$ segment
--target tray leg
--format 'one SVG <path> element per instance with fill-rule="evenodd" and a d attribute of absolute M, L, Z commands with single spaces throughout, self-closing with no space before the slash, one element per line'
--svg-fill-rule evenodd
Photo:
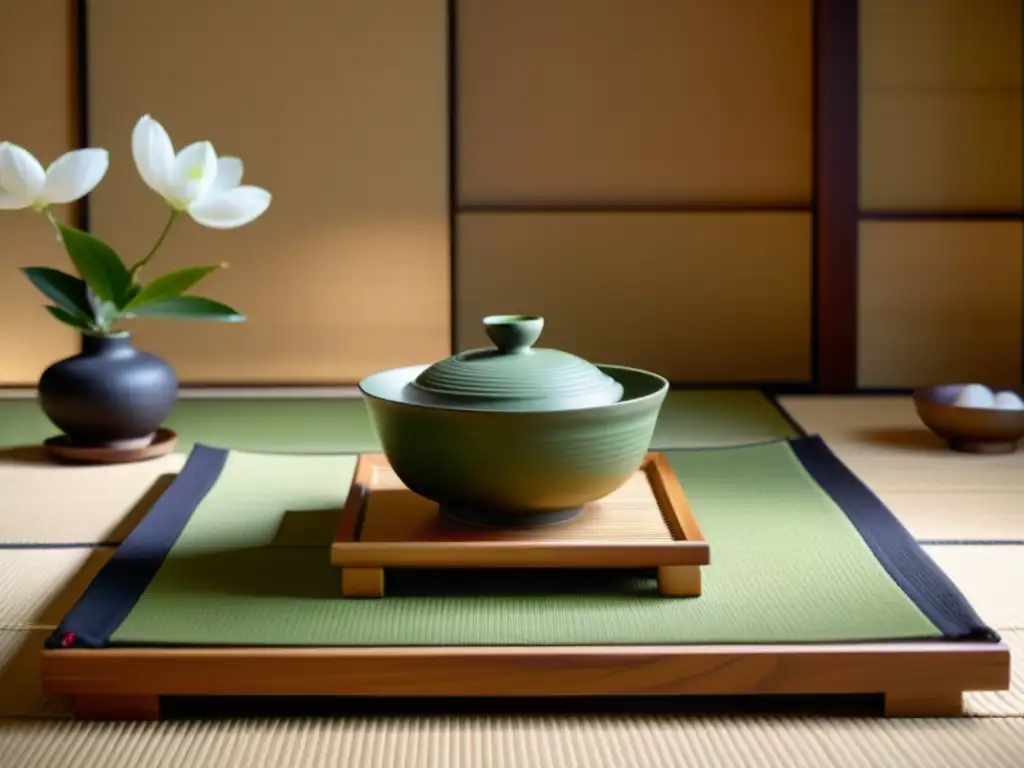
<path fill-rule="evenodd" d="M 342 596 L 348 598 L 379 598 L 384 596 L 384 570 L 380 568 L 343 568 L 341 572 Z"/>
<path fill-rule="evenodd" d="M 158 720 L 160 716 L 160 704 L 158 695 L 77 695 L 74 700 L 75 717 L 79 719 L 92 720 Z"/>
<path fill-rule="evenodd" d="M 700 566 L 660 566 L 658 570 L 658 584 L 660 593 L 667 596 L 696 597 L 701 595 L 702 587 Z"/>
<path fill-rule="evenodd" d="M 884 694 L 885 700 L 884 711 L 885 717 L 955 717 L 963 714 L 963 696 L 961 691 L 944 691 L 940 692 L 918 691 L 889 691 Z"/>

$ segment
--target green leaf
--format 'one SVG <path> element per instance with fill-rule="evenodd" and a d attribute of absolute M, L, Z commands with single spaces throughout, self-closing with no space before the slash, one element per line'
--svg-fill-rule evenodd
<path fill-rule="evenodd" d="M 132 309 L 130 315 L 137 316 L 169 319 L 192 320 L 202 320 L 226 322 L 240 322 L 245 321 L 245 317 L 234 309 L 222 303 L 196 296 L 176 296 L 143 305 Z"/>
<path fill-rule="evenodd" d="M 91 317 L 92 313 L 86 292 L 86 284 L 82 279 L 58 270 L 46 267 L 26 267 L 21 270 L 33 284 L 41 292 L 61 309 L 86 321 Z"/>
<path fill-rule="evenodd" d="M 95 311 L 95 321 L 99 328 L 105 331 L 109 330 L 111 325 L 120 317 L 120 311 L 114 303 L 109 301 L 102 301 Z"/>
<path fill-rule="evenodd" d="M 125 302 L 132 284 L 132 278 L 122 260 L 112 248 L 100 239 L 75 228 L 60 225 L 60 231 L 63 244 L 81 277 L 100 299 L 112 302 L 119 307 Z"/>
<path fill-rule="evenodd" d="M 87 319 L 78 316 L 58 306 L 45 306 L 46 310 L 54 317 L 58 320 L 76 329 L 85 331 L 92 330 L 91 326 Z"/>
<path fill-rule="evenodd" d="M 90 317 L 94 320 L 100 316 L 103 308 L 104 300 L 100 298 L 92 288 L 87 286 L 86 292 L 88 301 L 90 306 Z"/>
<path fill-rule="evenodd" d="M 137 307 L 179 296 L 212 272 L 222 269 L 226 265 L 212 265 L 187 268 L 170 272 L 153 280 L 143 287 L 123 308 L 127 311 L 132 311 Z"/>

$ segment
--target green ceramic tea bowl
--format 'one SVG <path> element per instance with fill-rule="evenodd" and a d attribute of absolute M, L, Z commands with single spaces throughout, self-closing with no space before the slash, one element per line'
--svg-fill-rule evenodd
<path fill-rule="evenodd" d="M 530 347 L 544 325 L 541 318 L 502 314 L 484 320 L 497 349 L 471 350 L 430 366 L 405 367 L 370 375 L 359 384 L 384 452 L 398 477 L 414 492 L 440 504 L 441 512 L 467 522 L 503 527 L 550 524 L 572 518 L 587 503 L 605 497 L 623 485 L 642 466 L 669 383 L 657 374 L 622 366 L 593 365 L 567 353 Z"/>
<path fill-rule="evenodd" d="M 390 465 L 404 484 L 414 492 L 440 504 L 444 513 L 469 521 L 501 526 L 546 524 L 572 518 L 584 504 L 602 498 L 619 488 L 638 470 L 649 447 L 657 419 L 668 390 L 668 381 L 654 374 L 624 367 L 598 366 L 601 371 L 623 386 L 624 394 L 619 402 L 579 409 L 507 412 L 423 406 L 379 395 L 390 389 L 397 391 L 425 368 L 421 366 L 374 374 L 360 385 L 374 426 Z"/>

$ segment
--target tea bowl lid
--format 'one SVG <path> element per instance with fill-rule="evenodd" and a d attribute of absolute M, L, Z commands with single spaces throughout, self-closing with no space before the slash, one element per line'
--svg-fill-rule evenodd
<path fill-rule="evenodd" d="M 432 364 L 420 372 L 407 386 L 409 400 L 421 404 L 448 408 L 499 411 L 543 411 L 579 409 L 614 404 L 622 398 L 623 386 L 585 359 L 564 351 L 534 347 L 544 327 L 544 319 L 538 316 L 520 315 L 492 315 L 483 319 L 484 328 L 494 347 L 465 351 Z"/>

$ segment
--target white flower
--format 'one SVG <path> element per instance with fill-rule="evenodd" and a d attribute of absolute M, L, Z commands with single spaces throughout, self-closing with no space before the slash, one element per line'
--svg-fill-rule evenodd
<path fill-rule="evenodd" d="M 0 146 L 0 209 L 12 210 L 30 208 L 40 211 L 51 205 L 69 203 L 85 196 L 97 186 L 106 174 L 109 166 L 109 154 L 106 150 L 95 148 L 79 149 L 64 154 L 45 169 L 31 153 L 19 146 L 8 142 L 2 142 Z"/>
<path fill-rule="evenodd" d="M 230 229 L 250 223 L 266 211 L 271 201 L 270 193 L 256 186 L 241 186 L 243 162 L 237 157 L 218 157 L 209 141 L 194 142 L 176 154 L 171 140 L 164 128 L 148 115 L 144 115 L 133 129 L 132 143 L 133 157 L 139 173 L 145 183 L 164 198 L 173 209 L 186 212 L 198 223 L 209 228 Z"/>

